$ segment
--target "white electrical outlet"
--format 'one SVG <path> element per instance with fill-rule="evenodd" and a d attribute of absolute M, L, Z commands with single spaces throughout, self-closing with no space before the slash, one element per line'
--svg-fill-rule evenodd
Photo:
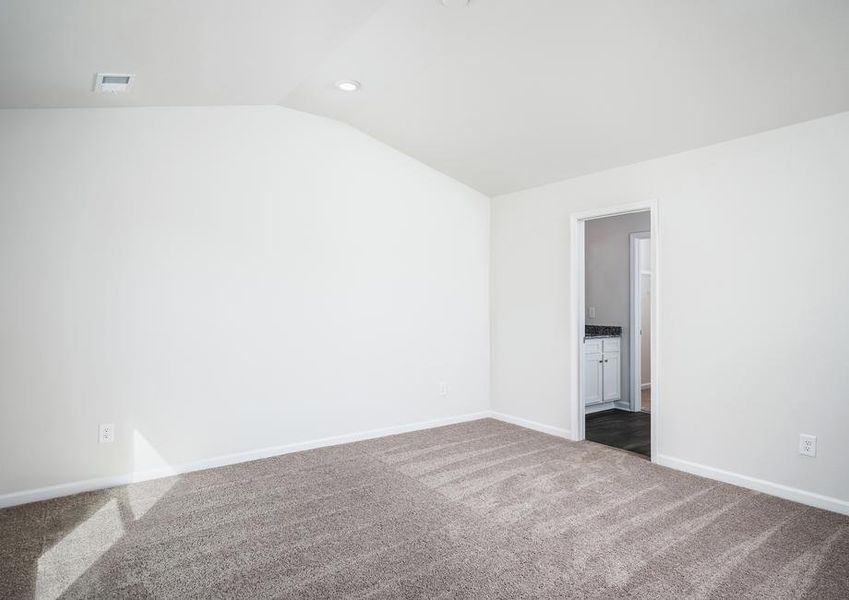
<path fill-rule="evenodd" d="M 440 382 L 439 387 L 439 395 L 444 397 L 448 395 L 448 386 L 447 382 Z"/>
<path fill-rule="evenodd" d="M 115 431 L 114 424 L 99 424 L 99 443 L 110 443 L 114 442 L 115 438 Z"/>
<path fill-rule="evenodd" d="M 589 318 L 594 319 L 596 316 L 596 311 L 594 306 L 592 306 L 588 308 L 588 313 Z"/>
<path fill-rule="evenodd" d="M 817 440 L 816 436 L 804 434 L 800 434 L 799 449 L 799 453 L 806 456 L 816 457 L 816 444 Z"/>

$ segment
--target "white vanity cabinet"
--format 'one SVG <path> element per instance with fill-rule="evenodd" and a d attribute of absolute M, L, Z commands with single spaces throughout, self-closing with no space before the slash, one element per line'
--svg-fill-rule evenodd
<path fill-rule="evenodd" d="M 583 394 L 585 405 L 590 405 L 602 402 L 603 386 L 603 356 L 601 339 L 589 339 L 585 341 L 583 356 Z"/>
<path fill-rule="evenodd" d="M 588 406 L 617 401 L 621 399 L 621 344 L 620 337 L 587 338 L 584 343 L 583 362 L 583 393 L 584 403 Z"/>

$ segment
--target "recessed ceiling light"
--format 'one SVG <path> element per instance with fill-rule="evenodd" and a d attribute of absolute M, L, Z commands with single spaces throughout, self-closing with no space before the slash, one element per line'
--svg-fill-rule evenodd
<path fill-rule="evenodd" d="M 448 8 L 461 8 L 465 7 L 469 5 L 469 0 L 441 0 L 442 5 Z"/>
<path fill-rule="evenodd" d="M 361 88 L 361 84 L 357 81 L 353 80 L 340 80 L 334 84 L 336 88 L 342 91 L 347 92 L 352 92 L 357 91 Z"/>

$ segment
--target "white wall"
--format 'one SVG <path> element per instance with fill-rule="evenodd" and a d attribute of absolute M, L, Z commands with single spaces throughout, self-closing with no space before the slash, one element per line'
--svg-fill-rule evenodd
<path fill-rule="evenodd" d="M 622 330 L 621 344 L 620 379 L 621 399 L 623 404 L 631 404 L 630 368 L 631 300 L 630 294 L 631 262 L 630 233 L 650 231 L 650 212 L 639 212 L 596 219 L 588 220 L 585 225 L 585 307 L 595 307 L 595 318 L 586 317 L 586 324 L 621 326 Z"/>
<path fill-rule="evenodd" d="M 243 451 L 486 410 L 489 402 L 489 199 L 344 125 L 277 107 L 0 111 L 0 494 L 175 464 Z M 97 445 L 97 426 L 110 421 L 118 426 L 115 445 Z M 449 396 L 439 396 L 439 381 L 449 382 Z"/>
<path fill-rule="evenodd" d="M 660 453 L 667 457 L 848 501 L 849 417 L 849 313 L 846 309 L 849 288 L 849 112 L 686 153 L 566 181 L 493 199 L 492 221 L 492 389 L 494 410 L 559 428 L 570 429 L 569 400 L 570 329 L 570 212 L 656 199 L 659 207 L 660 271 L 661 378 L 660 383 Z M 799 433 L 819 436 L 819 456 L 813 459 L 797 454 Z"/>

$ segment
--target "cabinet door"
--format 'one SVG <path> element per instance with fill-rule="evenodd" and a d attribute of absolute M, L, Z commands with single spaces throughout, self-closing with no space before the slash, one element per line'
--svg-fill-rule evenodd
<path fill-rule="evenodd" d="M 603 355 L 603 397 L 604 401 L 612 401 L 621 399 L 621 373 L 620 352 L 605 352 Z"/>
<path fill-rule="evenodd" d="M 583 394 L 585 405 L 595 404 L 602 401 L 603 354 L 599 352 L 585 352 L 584 356 L 583 375 Z"/>

